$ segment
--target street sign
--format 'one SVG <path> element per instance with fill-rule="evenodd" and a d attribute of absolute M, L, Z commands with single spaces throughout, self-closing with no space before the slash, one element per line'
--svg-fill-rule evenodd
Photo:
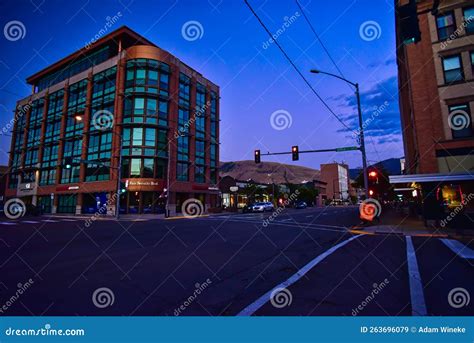
<path fill-rule="evenodd" d="M 348 151 L 359 150 L 359 147 L 344 147 L 340 148 L 336 148 L 336 152 Z"/>

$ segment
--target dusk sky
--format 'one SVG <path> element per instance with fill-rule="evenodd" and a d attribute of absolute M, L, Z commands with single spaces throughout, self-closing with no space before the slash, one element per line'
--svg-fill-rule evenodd
<path fill-rule="evenodd" d="M 107 24 L 107 17 L 119 17 L 108 32 L 126 25 L 202 73 L 221 88 L 221 161 L 246 160 L 253 159 L 253 149 L 260 149 L 264 152 L 290 151 L 291 145 L 299 145 L 300 150 L 332 148 L 357 145 L 352 133 L 347 131 L 329 112 L 291 66 L 242 0 L 164 1 L 121 0 L 117 1 L 2 1 L 0 8 L 0 22 L 2 29 L 9 22 L 16 20 L 24 25 L 24 38 L 13 41 L 7 40 L 4 33 L 0 38 L 0 124 L 3 128 L 12 119 L 15 102 L 31 93 L 31 87 L 24 82 L 27 77 L 86 45 Z M 374 0 L 300 1 L 324 44 L 347 79 L 360 84 L 364 119 L 368 120 L 366 141 L 369 164 L 388 158 L 403 156 L 397 92 L 393 1 Z M 355 98 L 350 86 L 337 79 L 322 75 L 309 74 L 309 69 L 316 68 L 333 73 L 338 72 L 311 30 L 294 0 L 269 1 L 249 0 L 254 9 L 285 50 L 321 96 L 349 127 L 357 129 Z M 341 153 L 302 154 L 297 164 L 319 169 L 320 162 L 345 161 L 353 168 L 362 165 L 359 151 Z M 0 136 L 1 164 L 8 164 L 9 136 Z M 197 21 L 199 33 L 198 37 L 189 37 L 181 30 L 188 21 Z M 263 161 L 291 163 L 291 156 L 279 156 L 275 158 L 262 157 Z M 281 114 L 289 121 L 277 121 Z"/>

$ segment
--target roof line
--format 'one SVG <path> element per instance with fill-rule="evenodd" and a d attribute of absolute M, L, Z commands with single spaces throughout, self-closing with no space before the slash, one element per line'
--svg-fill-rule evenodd
<path fill-rule="evenodd" d="M 139 42 L 156 47 L 158 47 L 154 43 L 144 37 L 136 32 L 125 25 L 124 25 L 111 32 L 92 43 L 90 46 L 86 46 L 70 54 L 56 62 L 28 77 L 26 80 L 28 84 L 33 84 L 36 80 L 50 72 L 56 69 L 59 69 L 60 66 L 76 58 L 83 53 L 94 49 L 108 41 L 110 41 L 119 36 L 125 34 L 135 39 Z"/>

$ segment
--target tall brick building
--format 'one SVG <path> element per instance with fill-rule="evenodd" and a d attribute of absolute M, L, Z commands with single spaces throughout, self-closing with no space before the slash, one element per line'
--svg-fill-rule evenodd
<path fill-rule="evenodd" d="M 124 191 L 120 196 L 120 208 L 122 213 L 159 213 L 164 211 L 166 202 L 171 213 L 179 212 L 181 204 L 188 198 L 198 198 L 206 208 L 218 205 L 219 117 L 219 87 L 177 58 L 126 27 L 122 27 L 40 71 L 26 80 L 32 87 L 32 94 L 18 102 L 12 138 L 6 197 L 17 197 L 26 203 L 40 206 L 44 212 L 61 213 L 89 213 L 106 206 L 108 213 L 114 213 L 117 190 L 123 187 Z M 119 187 L 118 176 L 120 167 L 123 186 Z"/>
<path fill-rule="evenodd" d="M 448 0 L 435 1 L 429 0 L 415 1 L 421 35 L 421 41 L 415 44 L 403 42 L 403 19 L 399 10 L 400 6 L 407 4 L 409 0 L 396 0 L 397 54 L 400 108 L 406 161 L 406 175 L 390 177 L 392 183 L 405 184 L 413 188 L 419 187 L 425 196 L 431 192 L 449 204 L 456 204 L 460 202 L 463 193 L 473 192 L 474 168 L 474 130 L 473 126 L 474 100 L 474 1 Z"/>

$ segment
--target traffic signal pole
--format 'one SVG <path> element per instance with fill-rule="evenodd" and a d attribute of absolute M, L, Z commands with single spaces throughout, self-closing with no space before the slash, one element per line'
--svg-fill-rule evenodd
<path fill-rule="evenodd" d="M 363 120 L 362 115 L 360 98 L 359 85 L 358 83 L 355 84 L 358 109 L 359 130 L 360 142 L 360 149 L 362 156 L 363 172 L 364 182 L 364 186 L 366 198 L 368 198 L 368 185 L 367 162 L 365 145 L 365 141 L 363 125 Z"/>
<path fill-rule="evenodd" d="M 323 74 L 331 76 L 339 79 L 354 86 L 356 90 L 355 93 L 356 93 L 359 124 L 359 131 L 358 133 L 360 137 L 360 146 L 359 150 L 361 150 L 362 155 L 362 159 L 364 179 L 365 196 L 368 198 L 368 182 L 367 167 L 367 163 L 365 143 L 363 121 L 361 107 L 360 95 L 359 88 L 359 84 L 348 80 L 338 75 L 331 73 L 326 72 L 316 69 L 311 69 L 310 73 L 319 74 Z"/>
<path fill-rule="evenodd" d="M 299 154 L 306 153 L 310 153 L 331 152 L 342 152 L 347 151 L 360 150 L 360 148 L 356 146 L 352 146 L 350 147 L 345 147 L 328 149 L 310 150 L 299 150 L 298 152 Z M 262 153 L 257 154 L 260 156 L 285 155 L 292 155 L 294 151 L 289 151 L 291 152 L 278 152 L 270 153 L 272 152 Z"/>

